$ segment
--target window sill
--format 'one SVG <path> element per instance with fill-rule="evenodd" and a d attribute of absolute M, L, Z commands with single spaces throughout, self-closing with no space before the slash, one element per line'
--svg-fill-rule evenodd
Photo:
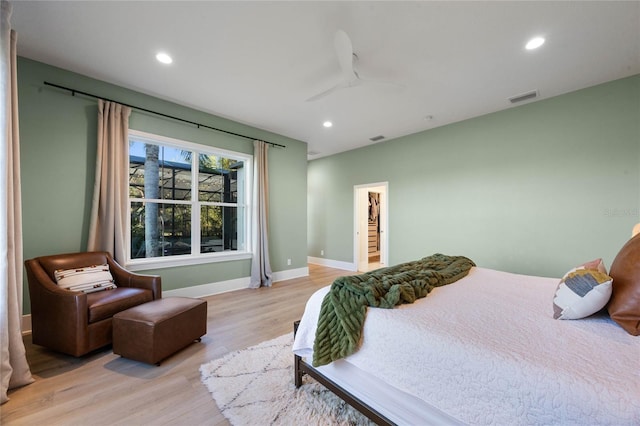
<path fill-rule="evenodd" d="M 224 253 L 213 255 L 208 254 L 187 256 L 163 257 L 137 260 L 126 264 L 125 268 L 131 271 L 140 271 L 193 265 L 250 259 L 252 258 L 252 253 L 246 252 L 234 252 L 230 253 Z"/>

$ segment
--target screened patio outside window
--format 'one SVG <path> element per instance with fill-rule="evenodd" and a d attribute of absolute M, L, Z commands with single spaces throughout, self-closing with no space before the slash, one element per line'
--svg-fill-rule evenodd
<path fill-rule="evenodd" d="M 130 218 L 129 230 L 130 244 L 129 260 L 133 263 L 139 259 L 162 258 L 188 256 L 216 256 L 231 252 L 246 251 L 248 246 L 247 225 L 247 195 L 249 191 L 247 176 L 251 157 L 243 154 L 228 152 L 209 147 L 131 132 L 129 140 L 129 196 Z"/>

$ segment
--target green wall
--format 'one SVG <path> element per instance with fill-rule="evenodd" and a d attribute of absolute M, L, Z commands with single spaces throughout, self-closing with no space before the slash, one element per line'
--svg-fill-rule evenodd
<path fill-rule="evenodd" d="M 640 221 L 640 75 L 631 77 L 419 133 L 310 162 L 308 168 L 308 233 L 309 255 L 335 260 L 353 263 L 353 186 L 384 181 L 389 182 L 389 263 L 394 264 L 438 252 L 469 256 L 480 266 L 520 273 L 557 277 L 579 263 L 599 257 L 609 266 L 618 250 L 630 236 L 633 225 Z"/>
<path fill-rule="evenodd" d="M 272 142 L 286 145 L 286 149 L 270 147 L 269 151 L 270 195 L 270 251 L 272 268 L 275 272 L 306 267 L 307 191 L 306 187 L 307 165 L 306 155 L 307 144 L 168 102 L 24 58 L 19 58 L 18 69 L 24 252 L 25 259 L 43 255 L 86 250 L 95 166 L 97 123 L 97 100 L 42 85 L 46 81 L 155 111 Z M 130 120 L 130 128 L 201 144 L 253 154 L 253 141 L 133 110 Z M 250 273 L 250 259 L 146 271 L 163 276 L 163 289 L 168 290 L 247 277 Z M 25 287 L 25 313 L 29 313 L 28 288 Z M 292 259 L 292 264 L 287 267 L 287 258 Z"/>

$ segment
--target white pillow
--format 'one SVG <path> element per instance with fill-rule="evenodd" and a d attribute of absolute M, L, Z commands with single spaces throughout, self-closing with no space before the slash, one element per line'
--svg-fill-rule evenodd
<path fill-rule="evenodd" d="M 57 284 L 62 288 L 72 291 L 81 291 L 88 293 L 116 288 L 113 277 L 110 272 L 107 264 L 64 270 L 56 270 L 54 273 Z"/>
<path fill-rule="evenodd" d="M 554 298 L 554 319 L 579 319 L 584 318 L 593 314 L 604 308 L 611 296 L 612 292 L 612 278 L 604 273 L 594 269 L 584 269 L 579 267 L 568 272 L 561 280 L 556 290 Z"/>

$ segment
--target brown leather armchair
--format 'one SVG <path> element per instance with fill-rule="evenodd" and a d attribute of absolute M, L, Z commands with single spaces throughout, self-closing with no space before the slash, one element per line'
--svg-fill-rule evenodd
<path fill-rule="evenodd" d="M 25 261 L 31 302 L 32 338 L 33 343 L 77 357 L 112 343 L 112 316 L 116 313 L 137 305 L 161 298 L 161 277 L 131 273 L 116 263 L 108 252 L 83 252 L 39 257 Z M 60 288 L 56 283 L 54 271 L 78 268 L 102 264 L 107 264 L 118 288 L 88 294 Z"/>

